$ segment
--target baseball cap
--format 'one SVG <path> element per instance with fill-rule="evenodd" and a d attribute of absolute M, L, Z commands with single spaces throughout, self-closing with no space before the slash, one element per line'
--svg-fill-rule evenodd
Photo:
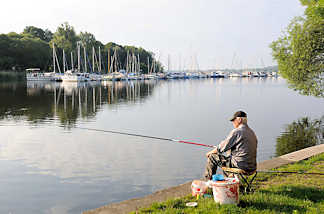
<path fill-rule="evenodd" d="M 236 117 L 247 117 L 247 114 L 245 112 L 241 111 L 238 111 L 234 113 L 234 115 L 230 118 L 230 122 L 231 121 L 235 120 Z"/>

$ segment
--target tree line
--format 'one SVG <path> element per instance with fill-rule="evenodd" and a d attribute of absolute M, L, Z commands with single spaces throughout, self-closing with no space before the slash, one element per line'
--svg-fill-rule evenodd
<path fill-rule="evenodd" d="M 147 73 L 149 69 L 149 65 L 151 70 L 152 61 L 155 61 L 155 72 L 159 72 L 163 71 L 162 65 L 155 57 L 154 53 L 148 51 L 142 48 L 133 46 L 124 46 L 111 42 L 104 44 L 96 39 L 94 35 L 88 32 L 81 32 L 78 34 L 75 32 L 74 27 L 65 22 L 58 27 L 54 33 L 47 29 L 44 30 L 34 26 L 26 26 L 21 34 L 13 32 L 6 34 L 0 34 L 0 70 L 23 70 L 27 68 L 32 68 L 36 67 L 46 71 L 53 71 L 53 63 L 52 59 L 53 43 L 55 44 L 55 49 L 61 66 L 62 66 L 63 50 L 65 51 L 67 64 L 71 67 L 72 62 L 76 65 L 77 47 L 78 41 L 84 47 L 88 56 L 89 60 L 91 60 L 93 46 L 95 48 L 97 57 L 99 54 L 99 46 L 102 59 L 103 72 L 108 72 L 108 64 L 113 54 L 115 53 L 119 63 L 119 69 L 126 69 L 127 56 L 133 55 L 136 56 L 140 63 L 140 69 L 143 73 Z M 69 58 L 71 52 L 74 56 L 73 62 L 70 56 Z"/>

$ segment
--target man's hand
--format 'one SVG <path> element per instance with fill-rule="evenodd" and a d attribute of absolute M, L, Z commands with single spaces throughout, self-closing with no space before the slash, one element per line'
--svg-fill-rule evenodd
<path fill-rule="evenodd" d="M 212 154 L 218 153 L 218 152 L 217 148 L 213 149 L 213 150 L 208 152 L 207 154 L 206 152 L 206 156 L 207 158 Z"/>

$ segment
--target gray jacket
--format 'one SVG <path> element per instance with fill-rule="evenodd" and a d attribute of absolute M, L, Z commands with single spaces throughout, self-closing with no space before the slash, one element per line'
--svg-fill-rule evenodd
<path fill-rule="evenodd" d="M 246 124 L 242 124 L 237 128 L 232 130 L 226 139 L 218 145 L 218 151 L 221 153 L 230 152 L 231 158 L 231 164 L 235 167 L 242 169 L 248 172 L 252 172 L 252 171 L 256 170 L 256 166 L 257 144 L 257 138 L 253 130 Z"/>

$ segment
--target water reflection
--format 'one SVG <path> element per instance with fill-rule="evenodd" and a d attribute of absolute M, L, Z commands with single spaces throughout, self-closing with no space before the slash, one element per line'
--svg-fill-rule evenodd
<path fill-rule="evenodd" d="M 290 124 L 286 126 L 285 131 L 275 140 L 277 141 L 276 148 L 276 156 L 280 156 L 285 154 L 303 149 L 309 147 L 324 143 L 324 115 L 319 119 L 311 120 L 308 116 L 297 120 Z"/>
<path fill-rule="evenodd" d="M 105 83 L 93 82 L 74 83 L 40 82 L 19 82 L 7 84 L 2 82 L 0 85 L 0 96 L 2 100 L 0 104 L 0 119 L 9 118 L 19 119 L 23 116 L 23 119 L 36 124 L 45 121 L 56 119 L 60 121 L 63 126 L 71 127 L 75 124 L 78 118 L 93 118 L 102 107 L 105 104 L 117 106 L 123 103 L 131 104 L 141 102 L 147 97 L 151 95 L 155 87 L 158 83 L 155 81 L 138 81 L 134 82 L 109 82 Z"/>

